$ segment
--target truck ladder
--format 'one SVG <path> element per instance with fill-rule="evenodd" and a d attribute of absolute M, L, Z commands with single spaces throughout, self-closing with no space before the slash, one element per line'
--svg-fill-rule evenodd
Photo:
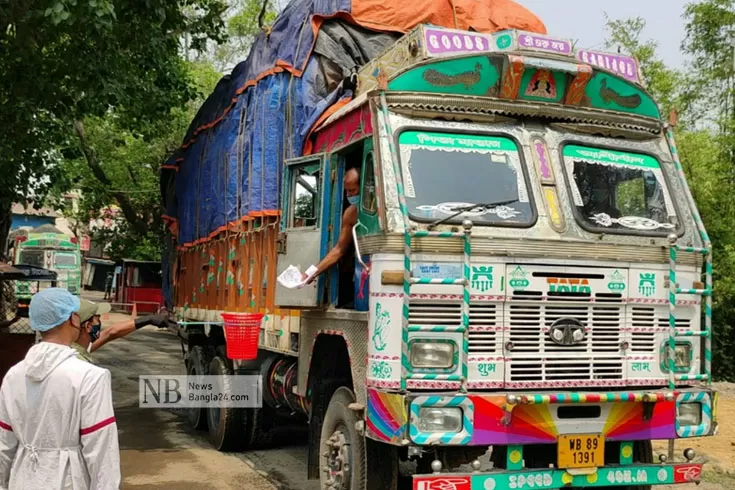
<path fill-rule="evenodd" d="M 680 182 L 683 187 L 689 208 L 694 218 L 702 243 L 704 247 L 681 247 L 677 245 L 677 236 L 673 234 L 669 236 L 669 322 L 668 355 L 669 389 L 673 391 L 679 381 L 691 381 L 704 382 L 709 386 L 712 382 L 712 289 L 713 285 L 711 243 L 693 198 L 682 167 L 675 142 L 672 128 L 669 124 L 666 128 L 666 137 Z M 704 372 L 692 375 L 677 375 L 675 365 L 675 354 L 676 338 L 701 337 L 704 341 Z M 679 334 L 676 329 L 676 298 L 678 294 L 700 295 L 704 313 L 704 328 L 697 332 L 686 332 Z M 678 251 L 690 253 L 702 253 L 704 261 L 704 288 L 683 289 L 678 287 L 676 280 L 676 263 Z M 674 439 L 670 439 L 668 448 L 669 461 L 673 461 L 674 451 Z"/>
<path fill-rule="evenodd" d="M 392 135 L 385 92 L 381 90 L 380 99 L 380 117 L 383 128 L 383 137 L 387 140 L 395 176 L 400 210 L 404 225 L 404 264 L 402 326 L 401 390 L 406 391 L 408 379 L 440 381 L 460 382 L 462 391 L 467 392 L 469 337 L 470 291 L 471 232 L 472 224 L 468 221 L 463 222 L 463 232 L 443 232 L 419 230 L 412 230 L 406 204 L 399 158 Z M 410 363 L 408 348 L 409 342 L 409 332 L 462 332 L 462 343 L 460 355 L 461 374 L 446 374 L 414 373 Z M 463 289 L 460 326 L 441 325 L 433 326 L 409 325 L 411 285 L 462 285 Z M 463 239 L 463 273 L 461 278 L 416 278 L 412 276 L 412 238 L 429 238 L 427 237 L 457 239 Z"/>

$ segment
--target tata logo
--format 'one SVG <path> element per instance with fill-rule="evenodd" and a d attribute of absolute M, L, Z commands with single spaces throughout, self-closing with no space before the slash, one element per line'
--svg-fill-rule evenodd
<path fill-rule="evenodd" d="M 555 344 L 563 346 L 571 346 L 583 343 L 586 337 L 586 330 L 583 324 L 577 320 L 572 318 L 561 318 L 553 322 L 549 330 L 549 335 L 551 339 Z"/>
<path fill-rule="evenodd" d="M 591 290 L 588 279 L 572 278 L 560 278 L 548 277 L 547 282 L 549 292 L 562 293 L 591 293 Z"/>

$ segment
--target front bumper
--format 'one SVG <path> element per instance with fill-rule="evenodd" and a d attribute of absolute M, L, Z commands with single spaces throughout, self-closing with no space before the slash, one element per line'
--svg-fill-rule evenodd
<path fill-rule="evenodd" d="M 368 389 L 367 420 L 367 434 L 370 438 L 393 445 L 442 446 L 501 446 L 539 444 L 556 444 L 558 437 L 567 434 L 599 434 L 607 442 L 626 442 L 642 440 L 664 440 L 713 435 L 716 429 L 716 393 L 709 389 L 684 389 L 672 391 L 644 392 L 530 394 L 477 393 L 430 395 L 400 394 Z M 420 409 L 424 407 L 455 407 L 462 410 L 463 423 L 460 432 L 422 432 L 419 428 Z M 698 425 L 686 426 L 681 424 L 678 415 L 679 406 L 684 403 L 701 403 L 701 416 Z M 591 411 L 587 407 L 597 407 Z"/>
<path fill-rule="evenodd" d="M 589 488 L 622 487 L 630 485 L 667 485 L 700 482 L 703 465 L 687 463 L 684 464 L 638 465 L 607 467 L 599 468 L 592 473 L 583 475 L 573 475 L 564 470 L 537 470 L 505 471 L 465 474 L 456 473 L 425 475 L 414 475 L 413 480 L 413 490 L 520 490 L 524 489 L 545 490 L 568 488 Z"/>

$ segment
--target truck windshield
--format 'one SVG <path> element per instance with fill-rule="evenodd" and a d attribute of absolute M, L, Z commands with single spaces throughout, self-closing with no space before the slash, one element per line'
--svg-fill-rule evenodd
<path fill-rule="evenodd" d="M 44 260 L 44 250 L 25 250 L 20 252 L 19 263 L 25 265 L 29 265 L 39 267 L 45 267 Z"/>
<path fill-rule="evenodd" d="M 639 154 L 568 145 L 563 148 L 564 161 L 575 207 L 581 224 L 598 231 L 623 233 L 638 232 L 646 232 L 656 234 L 666 234 L 676 227 L 676 213 L 659 162 L 651 156 Z"/>
<path fill-rule="evenodd" d="M 54 264 L 57 267 L 68 267 L 77 265 L 76 255 L 72 253 L 61 253 L 57 252 L 55 255 Z"/>
<path fill-rule="evenodd" d="M 460 222 L 467 218 L 480 225 L 530 226 L 535 218 L 535 210 L 530 202 L 527 184 L 517 146 L 513 140 L 503 137 L 408 131 L 404 131 L 399 137 L 404 191 L 410 217 L 418 221 L 432 222 L 446 218 L 457 213 L 457 208 L 468 207 L 467 211 L 459 214 L 447 222 Z M 504 205 L 470 208 L 472 203 L 504 202 Z"/>

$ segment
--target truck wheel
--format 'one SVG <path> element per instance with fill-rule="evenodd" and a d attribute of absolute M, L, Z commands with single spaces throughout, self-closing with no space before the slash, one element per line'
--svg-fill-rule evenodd
<path fill-rule="evenodd" d="M 187 372 L 187 376 L 199 376 L 207 374 L 211 357 L 207 355 L 207 352 L 203 346 L 193 346 L 190 352 L 188 361 Z M 207 427 L 207 408 L 199 407 L 187 409 L 190 426 L 196 430 L 205 430 Z"/>
<path fill-rule="evenodd" d="M 633 461 L 636 463 L 653 464 L 653 450 L 651 441 L 635 441 L 633 447 Z M 652 490 L 652 485 L 632 485 L 625 487 L 621 487 L 625 490 Z"/>
<path fill-rule="evenodd" d="M 244 437 L 242 420 L 243 412 L 242 408 L 222 407 L 213 407 L 207 409 L 207 417 L 209 432 L 209 439 L 216 450 L 225 452 L 241 450 Z M 213 376 L 220 376 L 233 375 L 231 371 L 224 360 L 219 356 L 215 356 L 212 360 L 209 367 L 209 374 Z M 230 378 L 220 378 L 222 384 L 221 388 L 223 393 L 231 393 Z"/>
<path fill-rule="evenodd" d="M 321 430 L 319 454 L 320 462 L 320 473 L 321 489 L 326 490 L 365 490 L 367 481 L 365 444 L 364 437 L 359 434 L 355 426 L 359 419 L 356 413 L 347 407 L 355 401 L 355 396 L 349 388 L 341 387 L 336 390 L 332 396 L 325 414 Z"/>

